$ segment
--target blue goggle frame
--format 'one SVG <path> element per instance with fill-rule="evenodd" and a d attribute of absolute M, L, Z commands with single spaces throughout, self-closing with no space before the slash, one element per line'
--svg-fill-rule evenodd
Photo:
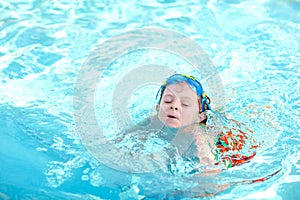
<path fill-rule="evenodd" d="M 160 98 L 158 104 L 160 104 L 162 97 L 163 94 L 165 89 L 168 85 L 181 83 L 183 82 L 187 82 L 191 89 L 200 97 L 201 101 L 202 112 L 206 111 L 205 110 L 205 102 L 208 107 L 209 110 L 213 110 L 211 108 L 208 100 L 201 84 L 194 76 L 191 76 L 183 74 L 175 74 L 171 76 L 170 76 L 159 89 L 156 95 L 156 100 L 160 92 Z"/>

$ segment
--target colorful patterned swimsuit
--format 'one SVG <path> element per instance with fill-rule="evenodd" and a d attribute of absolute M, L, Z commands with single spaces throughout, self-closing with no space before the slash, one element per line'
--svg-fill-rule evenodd
<path fill-rule="evenodd" d="M 257 145 L 253 145 L 253 140 L 249 141 L 249 134 L 253 134 L 253 131 L 249 130 L 246 131 L 251 133 L 248 134 L 235 127 L 230 128 L 224 127 L 224 131 L 220 134 L 216 142 L 215 159 L 217 160 L 217 164 L 221 164 L 222 163 L 228 167 L 228 168 L 242 164 L 248 162 L 256 155 L 256 151 L 254 150 L 259 146 Z"/>

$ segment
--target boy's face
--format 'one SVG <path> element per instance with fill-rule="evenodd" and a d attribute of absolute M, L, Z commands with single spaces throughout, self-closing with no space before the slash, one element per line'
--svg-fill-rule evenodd
<path fill-rule="evenodd" d="M 196 93 L 192 90 L 186 82 L 181 82 L 183 83 L 168 85 L 165 90 L 162 97 L 161 102 L 158 106 L 158 116 L 161 121 L 168 127 L 177 128 L 195 123 L 200 123 L 199 114 L 199 110 L 200 110 L 198 101 L 198 97 Z"/>

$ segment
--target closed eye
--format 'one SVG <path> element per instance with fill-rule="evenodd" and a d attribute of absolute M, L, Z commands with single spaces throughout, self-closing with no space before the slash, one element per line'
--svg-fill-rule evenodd
<path fill-rule="evenodd" d="M 172 103 L 173 99 L 174 98 L 170 95 L 166 95 L 164 98 L 164 103 Z"/>

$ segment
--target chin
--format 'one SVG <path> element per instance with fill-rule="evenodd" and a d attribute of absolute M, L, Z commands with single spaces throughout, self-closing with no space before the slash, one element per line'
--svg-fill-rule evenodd
<path fill-rule="evenodd" d="M 178 123 L 171 123 L 165 122 L 165 125 L 171 128 L 179 128 L 182 126 Z"/>

